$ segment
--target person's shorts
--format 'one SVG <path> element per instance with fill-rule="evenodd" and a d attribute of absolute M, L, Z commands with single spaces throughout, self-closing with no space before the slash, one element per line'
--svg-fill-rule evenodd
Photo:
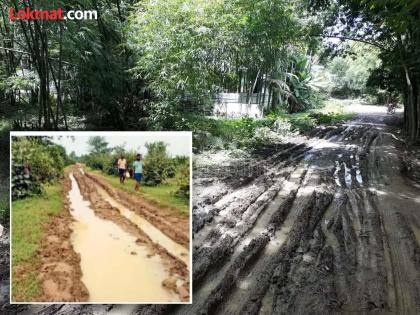
<path fill-rule="evenodd" d="M 124 169 L 119 168 L 119 175 L 120 177 L 125 176 L 125 174 L 126 170 Z"/>
<path fill-rule="evenodd" d="M 142 178 L 142 173 L 135 173 L 134 176 L 134 180 L 135 178 L 136 182 L 140 183 Z"/>

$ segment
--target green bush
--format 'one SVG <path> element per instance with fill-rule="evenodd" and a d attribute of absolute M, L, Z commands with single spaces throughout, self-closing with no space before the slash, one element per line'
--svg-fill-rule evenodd
<path fill-rule="evenodd" d="M 148 152 L 144 159 L 144 181 L 145 185 L 150 186 L 155 186 L 161 184 L 166 178 L 167 173 L 166 171 L 170 165 L 170 160 L 166 150 L 167 145 L 163 142 L 159 141 L 160 142 L 147 143 L 146 146 Z"/>
<path fill-rule="evenodd" d="M 190 171 L 189 164 L 185 163 L 179 167 L 176 177 L 176 182 L 179 187 L 178 191 L 175 193 L 179 196 L 189 198 L 190 194 Z"/>
<path fill-rule="evenodd" d="M 64 148 L 52 142 L 46 137 L 39 137 L 34 136 L 30 137 L 14 137 L 12 143 L 12 198 L 15 199 L 23 198 L 35 194 L 40 194 L 42 191 L 41 184 L 54 182 L 63 175 L 63 168 L 65 167 L 67 159 L 66 153 Z M 23 171 L 26 166 L 27 172 Z"/>
<path fill-rule="evenodd" d="M 327 124 L 340 121 L 345 120 L 351 117 L 352 116 L 351 114 L 335 113 L 332 112 L 328 113 L 324 113 L 317 112 L 309 114 L 309 117 L 315 120 L 316 124 Z"/>
<path fill-rule="evenodd" d="M 39 182 L 30 174 L 24 172 L 24 165 L 20 164 L 13 163 L 12 168 L 12 200 L 15 200 L 42 193 L 42 188 Z"/>

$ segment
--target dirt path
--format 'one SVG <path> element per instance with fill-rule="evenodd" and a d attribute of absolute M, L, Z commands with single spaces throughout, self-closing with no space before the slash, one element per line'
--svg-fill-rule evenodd
<path fill-rule="evenodd" d="M 365 313 L 372 311 L 382 314 L 420 314 L 420 188 L 401 175 L 400 151 L 402 144 L 398 129 L 383 123 L 394 123 L 399 118 L 387 116 L 383 108 L 369 107 L 366 113 L 360 111 L 356 120 L 347 124 L 317 128 L 308 139 L 295 138 L 293 142 L 277 147 L 275 153 L 265 158 L 236 159 L 222 155 L 198 157 L 198 162 L 205 161 L 195 174 L 194 231 L 194 305 L 160 309 L 160 313 L 193 314 L 296 314 Z M 236 173 L 239 165 L 251 172 L 250 176 Z M 262 172 L 251 173 L 259 169 L 258 162 L 265 166 Z M 209 165 L 211 159 L 218 161 Z"/>
<path fill-rule="evenodd" d="M 162 217 L 158 217 L 157 208 L 148 206 L 139 198 L 133 197 L 122 199 L 124 193 L 112 187 L 99 177 L 86 173 L 81 169 L 74 168 L 70 176 L 72 187 L 69 197 L 71 202 L 71 213 L 76 221 L 73 227 L 72 244 L 81 257 L 82 281 L 86 284 L 90 297 L 89 301 L 129 301 L 134 302 L 139 301 L 162 302 L 189 301 L 189 248 L 178 243 L 178 241 L 188 244 L 188 238 L 185 242 L 183 234 L 175 229 L 181 225 L 171 227 L 173 233 L 169 233 L 174 239 L 161 232 L 162 225 L 166 224 Z M 150 207 L 154 209 L 154 225 L 147 220 L 151 217 Z M 141 202 L 140 215 L 135 212 Z M 182 229 L 188 231 L 188 223 Z M 141 216 L 146 211 L 149 216 Z M 108 290 L 113 287 L 119 290 Z M 119 271 L 115 270 L 118 265 Z"/>
<path fill-rule="evenodd" d="M 104 178 L 84 172 L 80 166 L 74 166 L 62 181 L 63 187 L 64 212 L 51 219 L 44 227 L 45 232 L 37 252 L 40 262 L 37 266 L 21 266 L 13 268 L 13 278 L 26 274 L 28 270 L 36 274 L 41 284 L 42 295 L 36 297 L 36 301 L 105 302 L 184 302 L 190 299 L 190 283 L 189 224 L 188 219 L 176 218 L 173 211 L 149 204 L 138 197 L 111 187 Z M 1 269 L 1 300 L 8 301 L 9 284 L 4 282 L 9 281 L 8 262 L 3 264 L 5 269 Z M 8 254 L 8 233 L 0 235 L 1 259 L 8 259 L 3 253 Z"/>
<path fill-rule="evenodd" d="M 400 173 L 402 144 L 398 129 L 383 123 L 394 122 L 399 118 L 388 118 L 382 108 L 370 108 L 364 113 L 362 107 L 356 120 L 350 123 L 317 128 L 307 137 L 296 137 L 285 143 L 273 146 L 264 154 L 257 156 L 233 156 L 223 152 L 198 156 L 194 179 L 194 198 L 193 221 L 194 243 L 193 264 L 194 296 L 192 305 L 177 306 L 171 305 L 137 306 L 135 314 L 364 314 L 372 311 L 378 314 L 420 314 L 420 188 Z M 100 314 L 119 310 L 117 306 L 82 306 L 74 306 L 72 310 Z M 53 309 L 44 309 L 38 314 L 49 314 Z"/>

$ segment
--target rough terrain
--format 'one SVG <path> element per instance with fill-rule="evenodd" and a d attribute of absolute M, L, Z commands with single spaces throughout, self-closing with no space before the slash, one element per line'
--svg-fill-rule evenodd
<path fill-rule="evenodd" d="M 407 168 L 401 155 L 405 148 L 398 126 L 398 118 L 387 117 L 384 110 L 363 112 L 352 122 L 317 128 L 307 137 L 294 137 L 283 143 L 269 147 L 257 155 L 205 154 L 198 157 L 194 176 L 193 243 L 193 274 L 194 288 L 192 305 L 116 306 L 60 306 L 26 307 L 24 314 L 66 314 L 70 312 L 83 312 L 87 314 L 337 314 L 363 314 L 371 312 L 378 314 L 420 314 L 420 189 L 417 183 L 405 175 Z"/>
<path fill-rule="evenodd" d="M 63 190 L 64 210 L 58 215 L 51 218 L 43 227 L 45 233 L 37 250 L 37 255 L 39 259 L 33 264 L 23 263 L 17 266 L 13 266 L 12 271 L 14 279 L 20 278 L 23 279 L 31 272 L 36 273 L 40 284 L 42 293 L 34 296 L 34 301 L 65 301 L 72 302 L 87 301 L 88 297 L 88 292 L 85 286 L 81 281 L 80 256 L 75 252 L 70 240 L 71 232 L 71 224 L 73 220 L 70 214 L 69 203 L 67 195 L 70 185 L 69 179 L 62 179 Z M 13 294 L 12 300 L 18 302 L 25 301 L 17 294 Z"/>
<path fill-rule="evenodd" d="M 168 271 L 169 277 L 161 284 L 166 288 L 173 291 L 179 296 L 181 301 L 189 301 L 189 289 L 190 285 L 188 264 L 181 260 L 176 256 L 165 248 L 164 245 L 153 239 L 131 220 L 123 215 L 122 216 L 121 210 L 114 206 L 100 194 L 98 190 L 102 189 L 106 191 L 112 199 L 123 205 L 146 219 L 161 231 L 177 243 L 183 245 L 182 254 L 188 260 L 189 236 L 189 223 L 188 219 L 180 219 L 174 216 L 169 209 L 155 207 L 141 199 L 119 189 L 115 189 L 99 176 L 88 173 L 75 170 L 73 174 L 80 188 L 82 195 L 89 200 L 96 215 L 106 220 L 112 221 L 129 233 L 137 238 L 137 243 L 148 247 L 149 251 L 148 256 L 159 255 Z"/>

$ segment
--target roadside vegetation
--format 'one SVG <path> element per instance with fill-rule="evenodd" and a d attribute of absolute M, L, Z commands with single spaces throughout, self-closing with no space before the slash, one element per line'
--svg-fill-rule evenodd
<path fill-rule="evenodd" d="M 40 260 L 37 253 L 41 239 L 44 235 L 43 226 L 46 223 L 54 216 L 58 215 L 64 208 L 63 203 L 62 186 L 58 183 L 53 184 L 48 184 L 44 186 L 44 191 L 42 195 L 28 197 L 13 202 L 12 226 L 13 224 L 12 243 L 13 278 L 12 295 L 19 298 L 19 300 L 28 301 L 34 300 L 35 297 L 42 293 L 39 280 L 36 276 L 38 273 L 37 267 L 40 267 Z M 25 272 L 14 273 L 15 270 L 25 270 Z"/>
<path fill-rule="evenodd" d="M 67 156 L 64 147 L 53 143 L 49 137 L 26 136 L 24 137 L 15 137 L 12 141 L 12 176 L 11 180 L 12 200 L 15 200 L 35 195 L 42 194 L 44 185 L 55 183 L 64 176 L 64 167 L 74 162 Z"/>
<path fill-rule="evenodd" d="M 147 154 L 144 155 L 143 160 L 144 167 L 143 172 L 142 188 L 139 194 L 145 198 L 166 207 L 176 208 L 183 214 L 188 214 L 189 204 L 190 181 L 189 158 L 182 156 L 170 157 L 167 151 L 167 145 L 163 142 L 159 142 L 146 143 Z M 119 181 L 117 163 L 118 159 L 122 154 L 127 161 L 128 168 L 130 172 L 138 151 L 125 149 L 124 145 L 111 148 L 104 137 L 97 136 L 89 138 L 90 153 L 77 159 L 77 161 L 86 165 L 90 170 L 103 176 L 113 185 L 117 188 L 126 190 L 135 193 L 134 188 L 134 182 L 127 178 L 125 185 L 121 185 Z"/>
<path fill-rule="evenodd" d="M 161 206 L 174 209 L 183 216 L 189 216 L 189 199 L 177 195 L 179 187 L 175 181 L 173 180 L 166 181 L 166 182 L 156 186 L 145 186 L 144 184 L 138 192 L 134 190 L 134 181 L 127 180 L 125 184 L 121 185 L 117 176 L 113 175 L 109 175 L 99 170 L 87 169 L 94 174 L 100 175 L 104 178 L 115 188 L 124 190 L 133 194 L 137 194 L 150 202 L 154 203 Z M 188 191 L 189 193 L 189 186 Z"/>
<path fill-rule="evenodd" d="M 257 119 L 248 117 L 233 119 L 205 117 L 195 117 L 187 122 L 188 129 L 193 130 L 194 144 L 194 150 L 196 153 L 207 149 L 232 149 L 239 148 L 254 151 L 259 149 L 271 141 L 279 140 L 283 137 L 306 133 L 321 124 L 328 124 L 341 122 L 351 119 L 354 115 L 347 110 L 339 101 L 327 100 L 321 108 L 309 110 L 299 113 L 291 114 L 283 112 L 272 113 L 261 119 Z"/>
<path fill-rule="evenodd" d="M 198 133 L 207 133 L 206 125 L 219 126 L 212 136 L 231 131 L 230 125 L 242 124 L 237 122 L 209 121 L 210 117 L 218 115 L 220 120 L 229 119 L 215 110 L 215 104 L 226 94 L 234 94 L 244 106 L 258 106 L 264 121 L 275 113 L 299 130 L 306 130 L 313 124 L 299 116 L 289 118 L 284 115 L 310 111 L 321 107 L 328 97 L 362 97 L 373 103 L 385 103 L 392 97 L 405 104 L 405 122 L 407 134 L 413 143 L 419 137 L 418 56 L 418 2 L 407 3 L 400 0 L 364 2 L 348 0 L 332 1 L 244 1 L 211 1 L 147 0 L 111 1 L 95 0 L 95 9 L 99 11 L 98 21 L 40 23 L 35 21 L 12 23 L 5 18 L 0 25 L 0 41 L 7 44 L 0 46 L 0 117 L 16 130 L 39 129 L 53 130 L 64 129 L 137 130 L 192 130 Z M 318 67 L 323 67 L 331 79 L 328 87 L 320 87 L 315 80 Z M 23 6 L 35 7 L 34 1 L 25 2 L 6 0 L 0 8 L 6 17 L 9 7 Z M 71 5 L 75 8 L 93 6 L 88 0 L 78 2 L 56 1 L 54 5 Z M 49 1 L 37 1 L 37 6 L 52 7 Z M 199 148 L 202 134 L 194 144 Z M 269 122 L 253 122 L 266 126 Z"/>
<path fill-rule="evenodd" d="M 44 226 L 55 216 L 59 215 L 64 208 L 63 203 L 62 186 L 60 182 L 64 174 L 64 167 L 72 162 L 68 157 L 63 147 L 52 142 L 49 137 L 15 137 L 12 143 L 12 195 L 13 211 L 11 219 L 13 228 L 12 239 L 13 282 L 12 295 L 19 300 L 28 301 L 33 300 L 42 293 L 40 282 L 36 276 L 40 265 L 40 259 L 37 251 L 44 233 Z"/>

